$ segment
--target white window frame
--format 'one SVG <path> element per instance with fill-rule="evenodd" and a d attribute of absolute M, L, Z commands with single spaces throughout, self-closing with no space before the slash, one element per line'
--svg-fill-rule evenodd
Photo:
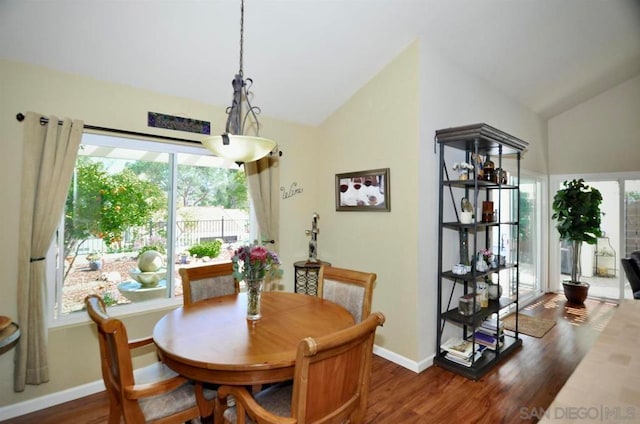
<path fill-rule="evenodd" d="M 85 131 L 81 144 L 109 147 L 151 151 L 170 154 L 169 166 L 173 167 L 173 176 L 177 168 L 177 161 L 173 160 L 175 154 L 184 153 L 208 156 L 222 167 L 234 167 L 229 161 L 214 156 L 206 149 L 197 145 L 191 146 L 179 143 L 171 143 L 154 140 L 151 135 L 149 139 L 129 138 L 118 135 L 104 134 Z M 56 298 L 62 298 L 62 286 L 60 282 L 63 277 L 64 267 L 64 257 L 55 253 L 63 250 L 63 239 L 54 237 L 50 248 L 47 254 L 47 262 L 46 275 L 48 299 L 47 304 L 48 327 L 53 328 L 69 326 L 84 323 L 90 320 L 86 313 L 77 312 L 56 316 L 55 303 Z M 181 297 L 174 297 L 173 280 L 171 284 L 170 297 L 121 305 L 108 309 L 111 316 L 119 317 L 171 309 L 182 305 L 183 301 Z M 170 207 L 168 213 L 167 244 L 175 245 L 175 238 L 174 233 L 176 216 L 174 208 Z M 175 205 L 176 193 L 176 185 L 171 182 L 171 189 L 168 194 L 171 204 Z M 256 223 L 250 201 L 250 228 L 255 229 Z M 170 263 L 167 272 L 173 274 L 173 264 Z M 63 216 L 60 223 L 64 222 Z"/>

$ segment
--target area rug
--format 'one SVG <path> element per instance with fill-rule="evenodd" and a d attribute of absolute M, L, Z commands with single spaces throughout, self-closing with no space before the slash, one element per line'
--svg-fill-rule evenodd
<path fill-rule="evenodd" d="M 555 326 L 555 321 L 531 316 L 523 314 L 518 314 L 518 329 L 520 333 L 539 338 L 543 337 L 549 330 Z M 504 318 L 503 322 L 504 322 L 505 329 L 515 331 L 515 315 L 511 314 Z"/>

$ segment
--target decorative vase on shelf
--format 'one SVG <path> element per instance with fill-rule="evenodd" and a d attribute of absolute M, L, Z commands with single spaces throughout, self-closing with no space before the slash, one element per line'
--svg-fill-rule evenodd
<path fill-rule="evenodd" d="M 486 282 L 482 281 L 478 281 L 477 283 L 476 281 L 476 291 L 480 298 L 480 304 L 481 308 L 485 308 L 489 306 L 488 299 L 489 301 L 489 295 L 488 290 L 489 286 Z"/>
<path fill-rule="evenodd" d="M 468 249 L 468 231 L 459 231 L 459 240 L 460 264 L 466 265 L 470 265 Z"/>
<path fill-rule="evenodd" d="M 488 287 L 488 291 L 489 299 L 493 300 L 497 300 L 501 298 L 502 292 L 502 288 L 499 284 L 493 283 L 489 283 Z"/>
<path fill-rule="evenodd" d="M 247 291 L 247 319 L 252 321 L 261 319 L 261 294 L 264 282 L 264 278 L 260 279 L 246 279 Z"/>
<path fill-rule="evenodd" d="M 474 264 L 476 271 L 481 272 L 485 272 L 489 270 L 489 265 L 485 261 L 483 257 L 482 253 L 478 252 L 476 256 Z"/>

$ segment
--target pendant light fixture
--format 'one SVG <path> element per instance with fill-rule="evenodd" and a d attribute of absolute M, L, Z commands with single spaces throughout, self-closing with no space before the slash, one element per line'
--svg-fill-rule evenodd
<path fill-rule="evenodd" d="M 224 133 L 222 135 L 210 136 L 204 139 L 202 143 L 206 148 L 218 156 L 239 163 L 255 161 L 267 155 L 275 149 L 277 145 L 275 141 L 257 136 L 259 132 L 259 124 L 257 116 L 261 111 L 259 107 L 251 105 L 249 89 L 253 82 L 250 78 L 245 79 L 243 73 L 243 42 L 244 20 L 244 0 L 241 0 L 240 41 L 240 52 L 239 71 L 232 82 L 233 90 L 233 100 L 231 106 L 227 108 L 226 112 L 228 116 Z M 250 128 L 255 131 L 255 135 L 245 135 L 244 130 Z"/>

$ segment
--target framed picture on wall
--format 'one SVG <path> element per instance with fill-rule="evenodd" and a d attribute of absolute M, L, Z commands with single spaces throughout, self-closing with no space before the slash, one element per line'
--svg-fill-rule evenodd
<path fill-rule="evenodd" d="M 335 174 L 335 193 L 336 211 L 371 211 L 390 212 L 390 183 L 389 168 L 382 169 L 378 169 L 345 173 Z"/>

